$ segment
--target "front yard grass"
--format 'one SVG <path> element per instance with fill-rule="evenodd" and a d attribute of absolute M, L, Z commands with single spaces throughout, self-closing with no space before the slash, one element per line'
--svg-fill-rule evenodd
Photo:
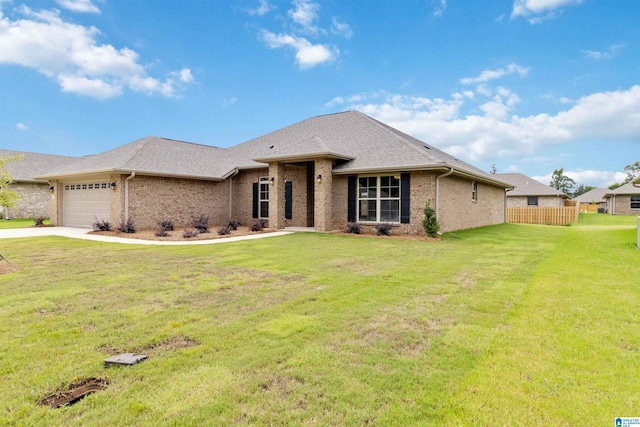
<path fill-rule="evenodd" d="M 18 218 L 16 219 L 0 219 L 0 229 L 7 229 L 20 228 L 33 227 L 35 224 L 35 219 L 31 218 Z M 46 225 L 50 224 L 49 219 L 46 219 L 44 223 Z"/>
<path fill-rule="evenodd" d="M 608 425 L 617 416 L 636 416 L 639 411 L 640 334 L 638 327 L 640 252 L 635 247 L 635 227 L 555 227 L 506 224 L 449 234 L 441 242 L 408 241 L 308 233 L 212 246 L 155 247 L 98 243 L 56 237 L 0 240 L 2 251 L 21 271 L 0 276 L 0 424 L 19 425 L 377 425 Z M 90 376 L 108 380 L 110 386 L 72 406 L 53 410 L 38 403 L 56 390 Z M 124 351 L 149 354 L 149 360 L 128 368 L 103 368 L 102 359 Z"/>

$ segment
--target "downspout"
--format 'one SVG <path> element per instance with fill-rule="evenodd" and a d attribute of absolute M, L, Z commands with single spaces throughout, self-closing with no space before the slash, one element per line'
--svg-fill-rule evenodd
<path fill-rule="evenodd" d="M 233 201 L 233 177 L 235 177 L 239 172 L 240 171 L 236 168 L 235 168 L 233 173 L 230 175 L 229 180 L 229 185 L 228 206 L 228 219 L 231 220 L 233 215 L 232 203 Z"/>
<path fill-rule="evenodd" d="M 129 218 L 129 180 L 130 180 L 135 177 L 136 173 L 131 171 L 131 175 L 126 178 L 125 178 L 124 203 L 124 221 L 127 222 Z"/>
<path fill-rule="evenodd" d="M 435 210 L 436 218 L 439 219 L 439 182 L 440 178 L 446 177 L 450 175 L 454 172 L 454 169 L 451 167 L 449 171 L 443 174 L 436 176 L 435 200 Z"/>

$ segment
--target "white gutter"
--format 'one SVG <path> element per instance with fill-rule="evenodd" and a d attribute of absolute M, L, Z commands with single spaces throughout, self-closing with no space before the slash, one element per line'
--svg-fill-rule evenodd
<path fill-rule="evenodd" d="M 446 177 L 454 173 L 454 169 L 451 167 L 449 171 L 443 174 L 436 176 L 435 198 L 435 210 L 436 218 L 439 219 L 439 182 L 440 178 Z"/>
<path fill-rule="evenodd" d="M 124 205 L 124 219 L 125 223 L 128 221 L 129 217 L 129 180 L 130 180 L 135 177 L 136 173 L 131 171 L 131 175 L 126 178 L 125 179 L 125 188 L 124 193 L 125 191 L 124 198 L 125 196 Z"/>

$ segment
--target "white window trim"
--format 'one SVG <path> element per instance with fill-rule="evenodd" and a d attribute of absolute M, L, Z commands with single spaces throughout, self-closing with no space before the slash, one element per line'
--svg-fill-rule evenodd
<path fill-rule="evenodd" d="M 640 195 L 630 195 L 630 209 L 635 210 L 640 209 Z M 636 201 L 634 201 L 633 198 L 636 197 L 639 199 Z M 635 204 L 639 205 L 637 207 L 633 207 L 634 203 Z"/>
<path fill-rule="evenodd" d="M 263 219 L 268 219 L 269 205 L 270 180 L 270 178 L 266 176 L 260 176 L 258 184 L 259 184 L 258 189 L 258 218 Z M 264 201 L 267 205 L 267 216 L 262 216 L 262 204 Z M 267 198 L 265 199 L 262 198 L 262 192 L 263 194 L 262 187 L 264 184 L 266 187 Z"/>
<path fill-rule="evenodd" d="M 391 174 L 377 175 L 374 174 L 362 175 L 357 176 L 358 181 L 356 186 L 357 196 L 356 214 L 357 222 L 364 224 L 378 224 L 383 222 L 393 224 L 401 224 L 401 215 L 402 209 L 401 205 L 402 185 L 399 173 L 389 173 Z M 398 221 L 380 221 L 381 208 L 381 200 L 398 200 Z M 398 189 L 399 187 L 398 197 L 386 197 L 381 199 L 380 195 L 381 177 L 398 177 Z M 376 178 L 376 198 L 361 198 L 359 180 L 361 178 Z M 360 220 L 360 204 L 362 200 L 376 200 L 376 221 L 368 220 Z"/>

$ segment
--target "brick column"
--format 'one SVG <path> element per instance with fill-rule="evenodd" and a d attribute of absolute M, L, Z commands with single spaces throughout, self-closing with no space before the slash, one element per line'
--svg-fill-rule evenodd
<path fill-rule="evenodd" d="M 323 232 L 331 231 L 332 227 L 332 175 L 333 161 L 329 159 L 319 159 L 315 161 L 315 174 L 314 179 L 316 180 L 314 188 L 314 204 L 315 208 L 314 212 L 315 230 Z M 316 182 L 319 174 L 322 178 L 320 183 Z"/>
<path fill-rule="evenodd" d="M 269 228 L 274 229 L 283 229 L 285 226 L 285 169 L 283 163 L 275 162 L 269 164 L 269 177 L 274 179 L 273 184 L 270 184 L 269 193 Z"/>

